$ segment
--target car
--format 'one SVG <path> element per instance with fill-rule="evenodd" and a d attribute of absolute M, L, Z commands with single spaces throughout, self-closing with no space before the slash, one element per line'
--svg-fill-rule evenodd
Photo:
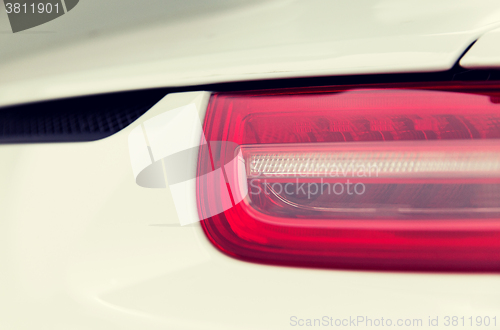
<path fill-rule="evenodd" d="M 366 0 L 351 2 L 321 0 L 119 1 L 41 1 L 44 10 L 25 25 L 15 25 L 28 1 L 6 0 L 0 12 L 0 272 L 0 329 L 258 329 L 382 327 L 427 328 L 498 328 L 500 324 L 500 201 L 500 4 L 495 1 Z M 64 14 L 49 12 L 57 3 L 64 7 Z"/>

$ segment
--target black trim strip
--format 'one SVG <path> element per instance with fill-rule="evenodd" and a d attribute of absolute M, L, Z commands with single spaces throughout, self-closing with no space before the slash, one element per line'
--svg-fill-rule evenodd
<path fill-rule="evenodd" d="M 164 96 L 165 92 L 156 90 L 81 97 L 16 106 L 0 109 L 0 143 L 27 143 L 92 141 L 110 136 L 124 128 L 133 122 L 148 110 Z"/>
<path fill-rule="evenodd" d="M 387 74 L 360 75 L 283 79 L 226 83 L 173 88 L 166 88 L 79 97 L 0 108 L 0 144 L 11 143 L 77 142 L 98 140 L 113 135 L 133 122 L 148 110 L 168 93 L 206 90 L 216 92 L 241 91 L 319 86 L 409 82 L 456 81 L 477 81 L 500 80 L 500 70 L 469 70 L 461 68 L 457 63 L 450 71 L 429 73 Z"/>

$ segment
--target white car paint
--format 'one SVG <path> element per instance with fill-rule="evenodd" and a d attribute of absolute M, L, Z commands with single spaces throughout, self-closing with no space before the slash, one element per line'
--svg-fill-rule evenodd
<path fill-rule="evenodd" d="M 198 224 L 179 226 L 170 189 L 147 189 L 136 185 L 129 157 L 128 138 L 130 131 L 161 111 L 155 107 L 126 129 L 106 139 L 82 143 L 0 145 L 0 329 L 107 329 L 289 329 L 292 315 L 303 319 L 327 316 L 342 319 L 359 316 L 397 320 L 422 318 L 426 329 L 428 317 L 440 319 L 438 328 L 447 329 L 444 325 L 444 316 L 497 316 L 497 329 L 500 324 L 500 277 L 496 274 L 448 274 L 347 271 L 268 266 L 239 261 L 226 256 L 212 246 Z M 90 38 L 43 52 L 38 52 L 0 63 L 0 106 L 54 98 L 131 89 L 275 78 L 384 72 L 417 72 L 449 69 L 472 41 L 498 26 L 500 11 L 499 1 L 397 1 L 387 0 L 347 2 L 317 1 L 272 1 L 203 16 Z M 207 92 L 169 94 L 162 102 L 161 112 L 194 103 L 203 118 L 205 108 L 198 98 Z M 10 35 L 0 34 L 1 48 Z"/>
<path fill-rule="evenodd" d="M 0 63 L 0 106 L 79 95 L 156 87 L 169 87 L 264 79 L 379 73 L 440 71 L 450 69 L 470 44 L 487 31 L 500 25 L 500 7 L 497 0 L 362 0 L 351 2 L 320 0 L 274 0 L 221 11 L 207 11 L 207 14 L 143 26 L 76 42 Z M 42 31 L 56 25 L 61 30 L 75 28 L 71 23 L 71 15 L 78 15 L 78 7 L 62 18 L 43 25 Z M 14 46 L 24 35 L 5 34 L 0 34 L 1 44 Z"/>
<path fill-rule="evenodd" d="M 460 65 L 465 68 L 474 69 L 496 69 L 500 68 L 500 29 L 495 29 L 488 32 L 483 35 L 460 60 Z"/>

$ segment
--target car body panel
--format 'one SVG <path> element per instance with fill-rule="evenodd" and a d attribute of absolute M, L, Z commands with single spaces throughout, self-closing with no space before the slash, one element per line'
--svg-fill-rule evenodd
<path fill-rule="evenodd" d="M 460 59 L 460 65 L 465 68 L 472 69 L 496 69 L 500 67 L 500 29 L 496 29 L 483 34 L 478 40 L 464 56 Z"/>
<path fill-rule="evenodd" d="M 487 0 L 437 1 L 395 0 L 359 1 L 355 3 L 321 0 L 298 1 L 276 0 L 216 12 L 210 11 L 203 15 L 138 27 L 132 30 L 83 39 L 31 55 L 26 54 L 0 64 L 0 106 L 81 95 L 158 87 L 174 87 L 250 80 L 360 74 L 444 71 L 451 68 L 470 45 L 484 33 L 500 25 L 500 9 L 496 1 Z M 50 22 L 61 29 L 72 27 L 66 16 L 63 22 Z M 1 35 L 8 45 L 15 47 L 14 35 Z M 78 15 L 76 9 L 70 15 Z M 46 29 L 53 25 L 44 25 Z"/>

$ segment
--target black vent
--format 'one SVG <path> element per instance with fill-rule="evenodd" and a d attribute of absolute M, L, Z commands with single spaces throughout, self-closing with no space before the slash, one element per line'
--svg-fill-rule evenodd
<path fill-rule="evenodd" d="M 76 98 L 37 103 L 0 109 L 0 143 L 24 143 L 92 141 L 107 137 L 121 130 L 133 122 L 153 106 L 167 93 L 163 89 L 153 91 L 146 91 L 111 94 Z"/>

